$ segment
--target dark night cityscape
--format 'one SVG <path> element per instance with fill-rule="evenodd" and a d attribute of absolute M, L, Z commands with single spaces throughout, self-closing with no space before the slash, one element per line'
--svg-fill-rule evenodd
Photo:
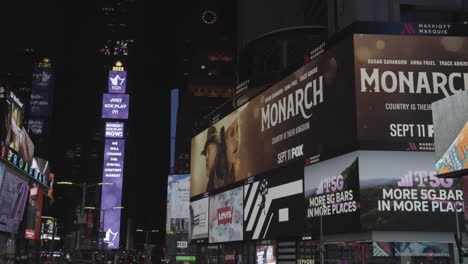
<path fill-rule="evenodd" d="M 53 0 L 1 3 L 0 102 L 0 264 L 160 264 L 385 264 L 468 263 L 468 202 L 468 146 L 468 0 L 298 0 L 286 1 L 242 0 L 236 1 L 202 0 L 187 1 L 111 0 L 69 2 Z"/>

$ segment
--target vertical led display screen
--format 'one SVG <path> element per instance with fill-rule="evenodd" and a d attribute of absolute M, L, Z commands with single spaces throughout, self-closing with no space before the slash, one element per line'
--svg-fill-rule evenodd
<path fill-rule="evenodd" d="M 125 71 L 109 71 L 108 82 L 108 93 L 125 93 L 126 91 L 126 82 L 127 72 Z"/>
<path fill-rule="evenodd" d="M 40 239 L 41 229 L 41 224 L 42 224 L 41 220 L 43 203 L 43 199 L 44 191 L 38 187 L 30 188 L 30 193 L 29 197 L 27 210 L 26 223 L 25 238 L 30 239 Z"/>
<path fill-rule="evenodd" d="M 166 247 L 169 255 L 175 255 L 181 253 L 185 253 L 189 241 L 188 234 L 189 236 L 190 198 L 189 194 L 190 190 L 190 174 L 183 174 L 181 175 L 169 175 L 168 179 L 167 192 L 166 237 Z"/>
<path fill-rule="evenodd" d="M 360 227 L 359 222 L 360 193 L 359 186 L 359 173 L 358 152 L 353 152 L 348 154 L 308 166 L 304 168 L 306 224 L 306 232 L 313 234 L 320 234 L 320 225 L 322 225 L 322 231 L 326 234 L 331 232 L 338 233 L 340 232 L 359 231 Z M 341 224 L 346 221 L 346 225 Z"/>
<path fill-rule="evenodd" d="M 115 249 L 119 247 L 120 231 L 120 222 L 121 210 L 114 207 L 121 207 L 122 193 L 122 187 L 124 167 L 125 139 L 105 139 L 103 174 L 103 182 L 113 184 L 107 185 L 102 185 L 101 208 L 101 217 L 103 225 L 103 230 L 106 234 L 104 241 L 108 246 L 108 248 Z"/>
<path fill-rule="evenodd" d="M 102 118 L 115 119 L 128 119 L 129 107 L 129 95 L 125 94 L 103 94 L 102 117 Z"/>
<path fill-rule="evenodd" d="M 303 172 L 304 174 L 303 161 L 291 166 L 285 167 L 247 179 L 249 183 L 244 186 L 244 240 L 273 239 L 300 236 L 303 234 L 304 220 L 304 204 L 303 181 Z"/>
<path fill-rule="evenodd" d="M 42 116 L 44 117 L 49 116 L 51 110 L 54 81 L 54 72 L 53 68 L 47 67 L 36 67 L 33 69 L 32 88 L 31 98 L 30 105 L 30 112 L 31 116 Z"/>
<path fill-rule="evenodd" d="M 11 233 L 17 232 L 18 224 L 22 220 L 24 212 L 25 207 L 28 199 L 29 193 L 29 186 L 27 181 L 20 177 L 7 170 L 0 191 L 0 231 Z"/>
<path fill-rule="evenodd" d="M 210 197 L 209 210 L 209 242 L 211 243 L 235 241 L 243 240 L 243 188 L 239 187 L 231 190 L 220 193 Z"/>
<path fill-rule="evenodd" d="M 360 141 L 361 149 L 371 150 L 434 151 L 434 135 L 432 119 L 432 102 L 468 89 L 468 64 L 465 60 L 468 56 L 468 38 L 452 36 L 430 36 L 382 35 L 354 34 L 355 71 L 355 84 L 356 92 L 358 137 Z"/>
<path fill-rule="evenodd" d="M 190 236 L 192 240 L 207 239 L 208 237 L 208 224 L 209 220 L 208 216 L 209 212 L 208 210 L 209 206 L 209 198 L 208 197 L 197 200 L 190 202 L 190 225 L 191 227 L 190 232 Z"/>

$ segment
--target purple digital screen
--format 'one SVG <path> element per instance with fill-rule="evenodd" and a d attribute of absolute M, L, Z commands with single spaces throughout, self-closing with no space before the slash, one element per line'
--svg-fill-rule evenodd
<path fill-rule="evenodd" d="M 122 122 L 106 122 L 105 125 L 105 138 L 123 138 L 124 136 L 124 123 Z"/>
<path fill-rule="evenodd" d="M 126 71 L 109 71 L 108 86 L 108 92 L 111 93 L 125 93 L 126 89 Z"/>
<path fill-rule="evenodd" d="M 121 209 L 116 209 L 115 207 L 121 207 L 124 161 L 125 139 L 106 139 L 105 142 L 104 153 L 103 176 L 103 182 L 108 184 L 102 185 L 101 208 L 101 219 L 103 223 L 103 229 L 100 231 L 105 232 L 104 244 L 105 242 L 110 250 L 119 248 L 120 232 L 120 223 Z"/>
<path fill-rule="evenodd" d="M 124 157 L 125 139 L 106 139 L 105 142 L 104 155 L 103 176 L 105 179 L 110 178 L 121 178 L 123 175 Z"/>
<path fill-rule="evenodd" d="M 117 119 L 128 119 L 129 103 L 129 94 L 112 94 L 104 93 L 103 96 L 102 114 L 102 118 Z"/>

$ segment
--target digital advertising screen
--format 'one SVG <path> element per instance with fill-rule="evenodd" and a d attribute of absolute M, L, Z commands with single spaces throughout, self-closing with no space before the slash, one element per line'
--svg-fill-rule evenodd
<path fill-rule="evenodd" d="M 190 174 L 182 174 L 178 175 L 168 175 L 167 194 L 166 233 L 166 247 L 169 255 L 174 255 L 179 253 L 183 253 L 187 250 L 189 238 L 190 202 L 190 198 L 189 194 L 190 190 Z"/>
<path fill-rule="evenodd" d="M 190 211 L 191 229 L 190 236 L 192 240 L 203 239 L 208 239 L 208 224 L 209 220 L 208 216 L 209 212 L 209 198 L 207 197 L 199 200 L 193 201 L 190 204 Z"/>
<path fill-rule="evenodd" d="M 125 93 L 126 91 L 126 82 L 127 72 L 125 71 L 109 71 L 108 84 L 108 93 Z"/>
<path fill-rule="evenodd" d="M 49 91 L 53 89 L 54 83 L 54 69 L 50 67 L 34 67 L 33 71 L 32 84 L 32 90 L 45 90 Z"/>
<path fill-rule="evenodd" d="M 6 104 L 5 115 L 2 126 L 2 140 L 11 148 L 17 152 L 19 152 L 21 142 L 21 138 L 23 134 L 22 123 L 23 125 L 23 105 L 16 96 L 15 94 L 10 91 L 8 94 Z"/>
<path fill-rule="evenodd" d="M 322 229 L 326 234 L 354 231 L 358 231 L 360 227 L 359 223 L 360 203 L 359 172 L 358 152 L 353 152 L 338 157 L 311 165 L 304 168 L 305 207 L 306 213 L 306 229 L 307 233 L 320 234 L 320 224 L 322 224 Z M 346 221 L 346 225 L 341 224 Z"/>
<path fill-rule="evenodd" d="M 26 223 L 25 238 L 30 239 L 40 239 L 41 231 L 41 226 L 42 222 L 41 220 L 43 204 L 43 199 L 44 191 L 38 187 L 30 188 L 30 192 L 28 202 L 27 208 Z"/>
<path fill-rule="evenodd" d="M 460 91 L 468 89 L 468 38 L 452 36 L 431 36 L 360 34 L 355 34 L 354 39 L 356 100 L 357 104 L 357 131 L 361 149 L 369 150 L 428 151 L 434 151 L 434 129 L 432 119 L 432 103 L 443 98 L 450 96 Z"/>
<path fill-rule="evenodd" d="M 11 172 L 12 171 L 7 170 L 0 191 L 0 231 L 11 233 L 17 233 L 18 223 L 22 220 L 24 212 L 29 195 L 29 186 L 27 181 Z"/>
<path fill-rule="evenodd" d="M 273 239 L 288 237 L 301 236 L 304 230 L 304 206 L 303 177 L 304 173 L 303 162 L 299 162 L 293 166 L 278 169 L 247 179 L 249 183 L 244 186 L 244 240 Z"/>
<path fill-rule="evenodd" d="M 50 115 L 50 113 L 53 101 L 53 97 L 54 79 L 55 81 L 54 73 L 54 69 L 50 67 L 34 67 L 33 71 L 32 82 L 32 90 L 30 104 L 30 112 L 29 112 L 31 116 L 41 116 L 45 117 Z"/>
<path fill-rule="evenodd" d="M 38 90 L 34 90 L 31 95 L 30 108 L 30 112 L 32 116 L 48 116 L 51 110 L 51 105 L 52 101 L 51 94 L 49 91 Z"/>
<path fill-rule="evenodd" d="M 105 122 L 105 138 L 124 138 L 124 123 L 122 122 Z"/>
<path fill-rule="evenodd" d="M 379 257 L 395 257 L 393 256 L 402 257 L 450 257 L 450 249 L 449 244 L 445 243 L 423 242 L 373 242 L 373 255 Z"/>
<path fill-rule="evenodd" d="M 354 147 L 355 133 L 354 100 L 354 90 L 349 87 L 353 80 L 352 37 L 323 52 L 323 54 L 263 92 L 191 139 L 191 198 L 226 185 L 285 165 L 295 161 L 309 159 L 319 160 L 334 156 L 344 151 L 348 151 Z"/>
<path fill-rule="evenodd" d="M 125 139 L 105 139 L 104 155 L 103 174 L 102 181 L 106 183 L 113 183 L 111 184 L 102 185 L 101 202 L 101 207 L 100 216 L 104 226 L 103 230 L 106 234 L 104 241 L 110 249 L 115 249 L 119 248 L 120 238 L 120 229 L 121 209 L 117 209 L 116 207 L 121 207 L 124 170 Z"/>
<path fill-rule="evenodd" d="M 380 151 L 359 151 L 359 164 L 361 209 L 361 225 L 364 230 L 413 231 L 454 232 L 456 228 L 454 217 L 458 216 L 463 223 L 463 193 L 459 180 L 451 178 L 437 178 L 434 163 L 434 154 L 430 152 Z M 460 226 L 460 230 L 464 231 L 464 226 Z"/>
<path fill-rule="evenodd" d="M 273 245 L 263 245 L 259 246 L 256 246 L 256 264 L 276 264 L 277 262 L 276 251 L 276 247 Z"/>
<path fill-rule="evenodd" d="M 209 242 L 213 243 L 235 241 L 239 241 L 243 240 L 243 187 L 239 187 L 234 189 L 220 193 L 210 197 L 209 208 Z"/>
<path fill-rule="evenodd" d="M 128 119 L 129 107 L 129 94 L 116 94 L 104 93 L 103 95 L 102 114 L 102 118 L 115 119 Z"/>
<path fill-rule="evenodd" d="M 437 174 L 444 174 L 453 173 L 459 171 L 465 170 L 468 176 L 468 120 L 465 125 L 453 142 L 441 158 L 436 164 Z"/>

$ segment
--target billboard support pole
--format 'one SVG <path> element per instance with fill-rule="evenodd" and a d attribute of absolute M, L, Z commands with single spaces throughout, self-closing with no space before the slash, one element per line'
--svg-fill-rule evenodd
<path fill-rule="evenodd" d="M 463 252 L 462 245 L 463 247 L 462 238 L 460 232 L 459 224 L 458 213 L 457 208 L 455 208 L 455 212 L 456 226 L 456 243 L 459 255 L 459 263 L 463 263 Z"/>
<path fill-rule="evenodd" d="M 324 245 L 323 232 L 323 228 L 322 215 L 320 215 L 320 260 L 321 258 L 320 263 L 322 264 L 326 263 L 324 261 Z"/>

